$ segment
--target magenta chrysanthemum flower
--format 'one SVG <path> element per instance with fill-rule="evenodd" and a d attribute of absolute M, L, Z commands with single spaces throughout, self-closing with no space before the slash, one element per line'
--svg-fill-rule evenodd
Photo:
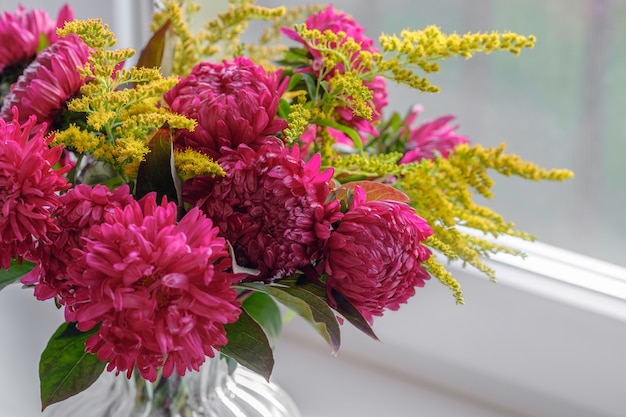
<path fill-rule="evenodd" d="M 124 184 L 111 191 L 106 186 L 98 184 L 93 187 L 85 184 L 79 184 L 64 194 L 59 199 L 59 206 L 52 211 L 59 232 L 49 233 L 50 243 L 40 246 L 34 254 L 38 261 L 37 267 L 21 281 L 25 284 L 38 284 L 35 288 L 34 294 L 38 299 L 43 300 L 56 297 L 58 302 L 62 304 L 71 303 L 75 292 L 68 280 L 66 269 L 75 259 L 71 251 L 82 246 L 81 238 L 86 237 L 91 226 L 104 223 L 106 213 L 111 213 L 114 209 L 129 205 L 134 199 L 130 192 L 129 186 Z"/>
<path fill-rule="evenodd" d="M 197 208 L 192 209 L 177 223 L 177 204 L 165 202 L 158 206 L 153 193 L 138 201 L 105 215 L 104 223 L 91 227 L 81 249 L 74 249 L 75 263 L 67 270 L 77 295 L 74 302 L 66 305 L 79 330 L 86 331 L 99 324 L 99 330 L 86 341 L 86 350 L 96 354 L 101 361 L 108 361 L 107 370 L 126 371 L 129 378 L 136 367 L 144 379 L 154 381 L 157 375 L 156 370 L 161 367 L 166 378 L 175 371 L 181 376 L 188 370 L 197 370 L 207 356 L 213 357 L 215 349 L 228 343 L 223 325 L 236 321 L 241 313 L 236 292 L 231 285 L 242 278 L 230 272 L 231 262 L 224 239 L 217 236 L 218 230 Z"/>
<path fill-rule="evenodd" d="M 67 101 L 78 93 L 84 81 L 77 68 L 84 65 L 87 61 L 89 54 L 89 48 L 74 34 L 61 39 L 38 54 L 36 59 L 26 68 L 24 72 L 12 86 L 9 94 L 5 97 L 3 105 L 0 111 L 0 117 L 7 120 L 13 106 L 18 107 L 23 121 L 29 115 L 36 115 L 38 125 L 44 123 L 50 128 L 54 128 L 54 121 L 63 109 Z"/>
<path fill-rule="evenodd" d="M 58 39 L 55 28 L 63 26 L 65 22 L 73 20 L 73 11 L 68 5 L 64 5 L 60 11 L 56 22 L 52 20 L 46 11 L 42 9 L 27 9 L 21 6 L 13 13 L 5 12 L 3 16 L 0 15 L 0 38 L 2 42 L 0 46 L 0 73 L 11 67 L 23 68 L 33 60 L 41 43 L 41 36 L 44 35 L 49 44 L 55 43 Z"/>
<path fill-rule="evenodd" d="M 455 133 L 458 126 L 451 126 L 449 123 L 456 118 L 452 115 L 443 116 L 431 121 L 421 124 L 416 128 L 411 126 L 423 109 L 423 106 L 415 106 L 406 120 L 406 129 L 408 129 L 408 140 L 405 145 L 406 149 L 406 153 L 400 161 L 400 163 L 418 162 L 423 159 L 434 159 L 437 153 L 447 158 L 457 145 L 469 142 L 468 138 Z"/>
<path fill-rule="evenodd" d="M 283 119 L 276 117 L 280 100 L 287 87 L 287 79 L 281 81 L 282 71 L 267 73 L 264 68 L 243 57 L 238 57 L 231 61 L 225 60 L 222 64 L 205 62 L 197 65 L 187 77 L 183 79 L 170 91 L 163 96 L 171 110 L 197 120 L 198 124 L 194 132 L 182 131 L 177 139 L 177 144 L 182 147 L 190 147 L 203 152 L 217 159 L 223 146 L 234 149 L 240 144 L 246 144 L 257 149 L 264 141 L 266 136 L 280 132 L 288 126 Z"/>
<path fill-rule="evenodd" d="M 326 283 L 331 300 L 330 290 L 336 290 L 344 296 L 371 322 L 374 316 L 381 316 L 386 308 L 395 310 L 415 294 L 415 287 L 422 287 L 429 276 L 420 264 L 430 257 L 430 250 L 420 244 L 433 232 L 425 220 L 415 214 L 414 210 L 404 203 L 393 201 L 365 201 L 366 197 L 362 188 L 356 187 L 353 203 L 329 238 L 325 247 L 325 271 L 328 275 Z"/>
<path fill-rule="evenodd" d="M 31 116 L 23 126 L 18 122 L 19 116 L 17 109 L 13 109 L 13 122 L 9 124 L 0 119 L 0 267 L 8 270 L 12 258 L 26 255 L 31 252 L 37 242 L 49 243 L 48 233 L 58 231 L 51 216 L 51 211 L 60 204 L 57 192 L 67 189 L 69 185 L 63 176 L 70 168 L 54 169 L 55 164 L 59 161 L 62 151 L 61 147 L 48 148 L 52 138 L 44 139 L 42 130 L 32 131 L 36 119 Z"/>
<path fill-rule="evenodd" d="M 320 173 L 320 157 L 316 154 L 306 163 L 300 159 L 297 147 L 290 151 L 281 142 L 267 143 L 257 151 L 245 145 L 230 151 L 219 162 L 227 173 L 223 179 L 199 178 L 191 181 L 184 189 L 186 199 L 198 205 L 218 226 L 222 234 L 234 247 L 237 261 L 240 265 L 261 270 L 257 279 L 269 281 L 286 277 L 320 257 L 320 251 L 324 242 L 330 235 L 332 224 L 340 215 L 338 201 L 326 204 L 332 170 Z"/>

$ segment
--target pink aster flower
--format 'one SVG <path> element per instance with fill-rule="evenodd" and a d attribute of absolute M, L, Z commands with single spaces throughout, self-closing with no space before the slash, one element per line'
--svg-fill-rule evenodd
<path fill-rule="evenodd" d="M 127 206 L 134 200 L 128 185 L 121 185 L 111 192 L 107 186 L 99 184 L 92 187 L 85 184 L 79 184 L 59 197 L 59 205 L 52 211 L 58 231 L 49 234 L 50 243 L 40 246 L 34 254 L 38 261 L 36 268 L 22 279 L 23 284 L 38 284 L 35 288 L 34 294 L 38 299 L 43 300 L 56 297 L 58 302 L 62 304 L 71 303 L 75 292 L 68 280 L 66 269 L 75 259 L 71 251 L 82 246 L 81 238 L 88 236 L 90 227 L 103 223 L 107 213 L 111 213 L 114 209 Z"/>
<path fill-rule="evenodd" d="M 220 162 L 227 174 L 223 179 L 197 178 L 188 183 L 184 189 L 186 199 L 199 206 L 216 224 L 225 238 L 233 245 L 238 264 L 246 267 L 258 269 L 261 273 L 256 279 L 269 281 L 286 277 L 320 257 L 321 248 L 330 235 L 332 224 L 340 215 L 338 202 L 326 203 L 332 171 L 320 172 L 321 159 L 318 153 L 306 163 L 299 158 L 299 149 L 288 150 L 279 140 L 265 145 L 257 151 L 245 145 L 227 152 Z"/>
<path fill-rule="evenodd" d="M 265 137 L 282 131 L 288 126 L 283 119 L 276 117 L 280 100 L 287 88 L 288 78 L 281 81 L 282 71 L 267 73 L 263 67 L 256 65 L 245 57 L 238 57 L 231 61 L 225 60 L 222 64 L 206 62 L 198 64 L 187 77 L 183 79 L 170 91 L 163 96 L 171 110 L 197 120 L 198 124 L 194 132 L 183 131 L 177 139 L 178 145 L 199 150 L 217 159 L 220 155 L 220 147 L 236 148 L 240 144 L 246 144 L 255 148 L 263 143 Z"/>
<path fill-rule="evenodd" d="M 0 46 L 0 74 L 10 67 L 23 68 L 34 59 L 41 42 L 41 35 L 45 36 L 48 43 L 53 44 L 59 39 L 55 29 L 63 26 L 66 21 L 70 21 L 74 19 L 72 10 L 68 5 L 64 5 L 58 14 L 57 21 L 53 21 L 44 9 L 27 9 L 21 6 L 13 13 L 6 12 L 0 16 L 0 38 L 2 42 Z"/>
<path fill-rule="evenodd" d="M 63 176 L 70 168 L 53 169 L 61 155 L 61 147 L 48 148 L 52 138 L 44 139 L 43 130 L 33 131 L 35 119 L 32 115 L 24 124 L 20 126 L 18 110 L 13 108 L 13 121 L 9 124 L 0 119 L 0 268 L 8 269 L 12 258 L 24 256 L 30 253 L 38 242 L 49 243 L 48 234 L 59 230 L 52 220 L 51 211 L 60 204 L 58 192 L 67 189 L 69 185 Z"/>
<path fill-rule="evenodd" d="M 89 49 L 76 35 L 71 35 L 59 40 L 42 51 L 12 86 L 9 94 L 5 97 L 3 105 L 0 111 L 0 117 L 6 120 L 10 116 L 11 108 L 15 106 L 19 107 L 22 122 L 30 115 L 36 116 L 38 124 L 46 123 L 50 129 L 54 128 L 55 119 L 64 108 L 66 102 L 78 93 L 84 81 L 77 69 L 86 63 L 89 55 Z"/>
<path fill-rule="evenodd" d="M 123 208 L 116 208 L 105 216 L 105 222 L 90 228 L 81 248 L 73 251 L 76 261 L 67 271 L 76 290 L 75 302 L 66 305 L 66 316 L 76 321 L 79 330 L 86 331 L 99 324 L 98 331 L 86 341 L 86 351 L 96 354 L 101 361 L 108 361 L 107 370 L 126 371 L 129 378 L 136 367 L 144 379 L 155 381 L 158 368 L 162 367 L 164 377 L 170 376 L 174 371 L 183 376 L 187 370 L 197 370 L 207 356 L 214 357 L 214 350 L 228 343 L 223 325 L 236 321 L 241 314 L 236 291 L 231 286 L 242 278 L 230 272 L 231 262 L 225 240 L 217 235 L 219 230 L 196 208 L 192 209 L 177 223 L 177 204 L 164 201 L 157 206 L 155 194 L 149 194 L 139 202 L 134 201 Z"/>
<path fill-rule="evenodd" d="M 469 142 L 468 138 L 455 133 L 458 126 L 451 126 L 449 123 L 456 117 L 452 115 L 443 116 L 431 121 L 422 124 L 417 127 L 412 127 L 411 125 L 422 111 L 423 107 L 418 105 L 413 107 L 412 111 L 406 120 L 406 124 L 408 131 L 408 140 L 406 144 L 406 153 L 400 161 L 400 163 L 418 162 L 423 159 L 434 159 L 437 154 L 447 158 L 457 145 Z"/>
<path fill-rule="evenodd" d="M 366 201 L 364 189 L 356 187 L 353 203 L 329 238 L 324 250 L 325 260 L 325 271 L 328 275 L 326 283 L 328 292 L 333 289 L 345 296 L 371 323 L 374 316 L 381 316 L 386 308 L 395 310 L 415 294 L 415 287 L 422 287 L 429 276 L 420 264 L 430 257 L 430 250 L 420 244 L 433 233 L 426 221 L 415 214 L 414 210 L 404 203 L 393 201 Z"/>

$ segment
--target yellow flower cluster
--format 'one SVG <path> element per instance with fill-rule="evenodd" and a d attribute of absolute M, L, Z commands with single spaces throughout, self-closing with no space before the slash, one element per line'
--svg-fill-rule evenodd
<path fill-rule="evenodd" d="M 190 148 L 187 148 L 183 150 L 175 150 L 174 153 L 175 166 L 183 181 L 196 176 L 224 176 L 225 173 L 221 166 L 215 161 L 206 155 Z"/>
<path fill-rule="evenodd" d="M 528 37 L 509 32 L 501 33 L 469 33 L 462 36 L 457 34 L 445 35 L 437 26 L 429 26 L 423 30 L 413 31 L 405 30 L 401 32 L 400 36 L 382 34 L 379 38 L 383 52 L 375 57 L 377 64 L 377 71 L 382 74 L 389 74 L 389 77 L 399 83 L 427 92 L 439 92 L 438 88 L 430 83 L 427 79 L 416 74 L 415 70 L 420 70 L 427 74 L 440 71 L 437 61 L 456 56 L 460 56 L 470 59 L 475 53 L 483 53 L 488 54 L 495 51 L 508 51 L 518 55 L 523 48 L 533 48 L 535 40 L 534 36 Z"/>
<path fill-rule="evenodd" d="M 338 103 L 346 107 L 350 108 L 355 116 L 359 116 L 371 121 L 373 112 L 371 105 L 373 94 L 372 90 L 364 85 L 360 73 L 353 71 L 341 73 L 339 73 L 332 77 L 328 83 L 329 91 L 329 95 L 334 98 L 333 102 L 326 105 L 336 109 Z"/>
<path fill-rule="evenodd" d="M 156 68 L 143 68 L 135 66 L 129 69 L 121 68 L 123 62 L 135 54 L 132 49 L 111 50 L 116 43 L 112 32 L 98 19 L 69 22 L 59 33 L 64 36 L 73 33 L 79 36 L 92 50 L 88 61 L 80 70 L 83 76 L 91 80 L 81 88 L 81 95 L 68 103 L 68 110 L 86 114 L 87 125 L 82 132 L 78 132 L 78 127 L 74 125 L 66 132 L 59 132 L 54 140 L 82 153 L 92 154 L 96 159 L 109 163 L 125 177 L 131 179 L 136 176 L 139 165 L 149 151 L 148 143 L 155 131 L 165 125 L 174 128 L 194 129 L 195 122 L 182 116 L 174 114 L 159 106 L 163 94 L 172 88 L 178 81 L 177 77 L 164 78 Z"/>
<path fill-rule="evenodd" d="M 291 105 L 291 110 L 287 118 L 288 126 L 290 126 L 283 131 L 283 140 L 290 144 L 297 142 L 301 137 L 305 130 L 307 128 L 312 117 L 311 112 L 306 106 L 306 100 L 303 95 L 299 95 L 298 102 Z"/>

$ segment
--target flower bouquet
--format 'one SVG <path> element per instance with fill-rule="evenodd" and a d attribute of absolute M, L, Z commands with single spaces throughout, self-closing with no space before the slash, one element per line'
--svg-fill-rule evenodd
<path fill-rule="evenodd" d="M 534 38 L 508 33 L 445 35 L 436 26 L 379 37 L 377 43 L 348 15 L 329 6 L 264 8 L 249 1 L 232 1 L 229 8 L 194 34 L 188 21 L 199 6 L 189 1 L 165 0 L 156 4 L 151 38 L 132 65 L 135 50 L 115 48 L 116 38 L 100 20 L 74 21 L 70 7 L 63 7 L 55 23 L 44 11 L 21 8 L 0 18 L 0 289 L 19 281 L 40 300 L 53 299 L 66 317 L 40 358 L 42 408 L 87 389 L 105 369 L 152 382 L 198 370 L 207 357 L 221 355 L 270 379 L 284 307 L 305 319 L 338 353 L 341 327 L 347 321 L 374 339 L 373 319 L 406 303 L 432 276 L 450 288 L 457 303 L 463 303 L 461 288 L 442 263 L 446 259 L 472 265 L 496 279 L 482 258 L 500 252 L 522 255 L 489 239 L 503 234 L 533 239 L 491 210 L 474 202 L 473 195 L 491 196 L 493 181 L 488 171 L 533 180 L 563 180 L 573 175 L 567 170 L 544 170 L 498 148 L 483 148 L 458 134 L 451 115 L 417 124 L 422 108 L 417 105 L 406 114 L 386 113 L 388 82 L 398 83 L 424 93 L 439 91 L 427 78 L 445 59 L 506 50 L 515 54 L 534 44 Z M 266 21 L 268 26 L 256 43 L 243 43 L 240 38 L 252 20 Z"/>

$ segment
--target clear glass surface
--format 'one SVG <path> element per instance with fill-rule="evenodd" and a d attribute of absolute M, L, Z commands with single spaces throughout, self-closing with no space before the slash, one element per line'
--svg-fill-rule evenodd
<path fill-rule="evenodd" d="M 216 357 L 207 361 L 198 372 L 188 372 L 184 377 L 172 376 L 152 384 L 140 378 L 127 379 L 123 373 L 119 376 L 106 372 L 87 390 L 60 403 L 52 405 L 45 410 L 42 417 L 300 417 L 300 412 L 290 396 L 281 388 L 275 384 L 267 382 L 259 375 L 239 365 L 231 372 L 226 361 Z"/>

